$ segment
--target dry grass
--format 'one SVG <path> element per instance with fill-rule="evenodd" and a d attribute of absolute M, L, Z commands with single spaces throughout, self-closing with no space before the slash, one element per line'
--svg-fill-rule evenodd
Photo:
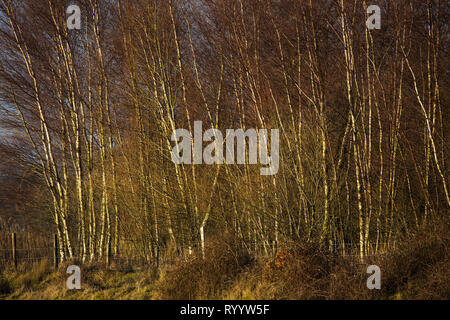
<path fill-rule="evenodd" d="M 250 266 L 252 262 L 250 256 L 240 249 L 231 241 L 217 240 L 209 244 L 206 250 L 206 260 L 198 253 L 187 261 L 183 261 L 166 270 L 162 274 L 158 285 L 159 297 L 162 299 L 221 299 L 226 288 L 230 286 L 237 276 Z"/>
<path fill-rule="evenodd" d="M 159 271 L 154 268 L 134 268 L 128 265 L 117 265 L 109 270 L 100 264 L 82 265 L 82 290 L 65 290 L 65 282 L 68 276 L 65 272 L 68 263 L 62 265 L 56 273 L 47 261 L 36 264 L 28 272 L 25 265 L 20 265 L 18 270 L 6 269 L 0 275 L 0 298 L 11 299 L 236 299 L 240 300 L 277 299 L 450 299 L 450 294 L 448 269 L 449 263 L 448 246 L 450 241 L 447 223 L 429 229 L 424 229 L 412 238 L 404 239 L 397 249 L 385 255 L 370 259 L 361 263 L 357 257 L 351 256 L 344 257 L 331 254 L 319 246 L 312 244 L 297 245 L 282 249 L 271 259 L 264 258 L 256 259 L 249 256 L 235 245 L 232 239 L 224 239 L 211 242 L 206 252 L 205 260 L 198 254 L 194 255 L 187 261 L 180 261 L 169 267 L 163 267 Z M 381 267 L 382 290 L 368 290 L 366 286 L 367 275 L 366 270 L 369 264 L 375 264 Z"/>

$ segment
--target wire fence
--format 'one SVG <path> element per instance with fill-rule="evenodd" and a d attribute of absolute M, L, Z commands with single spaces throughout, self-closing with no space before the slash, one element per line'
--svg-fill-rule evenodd
<path fill-rule="evenodd" d="M 15 252 L 11 249 L 0 248 L 0 273 L 4 268 L 11 267 L 25 267 L 29 265 L 38 264 L 46 261 L 52 264 L 56 267 L 61 263 L 60 257 L 58 255 L 55 260 L 54 250 L 56 249 L 59 253 L 60 248 L 48 247 L 44 248 L 33 248 L 31 249 L 17 248 Z M 135 266 L 152 265 L 156 263 L 144 256 L 134 255 L 112 255 L 109 257 L 99 257 L 97 256 L 92 258 L 88 256 L 73 255 L 70 257 L 66 257 L 66 260 L 75 263 L 86 263 L 90 262 L 101 263 L 112 265 L 117 264 Z"/>
<path fill-rule="evenodd" d="M 60 251 L 65 251 L 65 260 L 78 263 L 93 262 L 99 263 L 103 262 L 108 265 L 115 264 L 139 266 L 156 263 L 148 256 L 136 254 L 136 251 L 130 250 L 133 246 L 122 248 L 121 254 L 113 254 L 110 249 L 100 257 L 97 255 L 93 256 L 87 255 L 73 254 L 69 256 L 64 248 L 59 247 L 56 235 L 53 235 L 53 238 L 48 236 L 39 236 L 29 233 L 14 233 L 0 232 L 0 272 L 6 268 L 11 267 L 17 268 L 40 263 L 44 261 L 51 263 L 56 267 L 61 263 Z"/>
<path fill-rule="evenodd" d="M 11 233 L 8 237 L 3 234 L 0 237 L 0 271 L 9 266 L 14 266 L 40 263 L 45 260 L 57 266 L 61 262 L 59 254 L 61 248 L 58 245 L 56 237 L 52 239 L 48 236 L 37 238 L 32 235 L 26 234 L 21 234 L 18 238 L 15 233 Z M 108 254 L 101 256 L 103 257 L 75 254 L 65 259 L 79 263 L 92 262 L 103 262 L 108 265 L 117 264 L 135 266 L 169 264 L 175 261 L 173 258 L 163 255 L 155 257 L 151 251 L 147 249 L 147 254 L 138 254 L 139 250 L 132 250 L 136 244 L 142 245 L 142 241 L 134 239 L 121 239 L 124 243 L 128 244 L 127 250 L 120 250 L 121 254 L 113 254 L 110 249 Z M 395 248 L 395 243 L 379 242 L 370 242 L 365 244 L 364 249 L 364 260 L 360 259 L 360 250 L 359 243 L 351 242 L 342 242 L 328 244 L 321 253 L 334 256 L 347 257 L 356 262 L 363 262 L 380 257 Z M 291 250 L 299 243 L 291 242 L 285 242 L 278 244 L 274 242 L 270 243 L 259 242 L 246 246 L 246 250 L 260 256 L 273 256 L 280 250 Z"/>

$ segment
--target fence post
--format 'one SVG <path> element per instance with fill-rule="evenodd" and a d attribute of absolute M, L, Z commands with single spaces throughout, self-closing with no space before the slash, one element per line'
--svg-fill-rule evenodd
<path fill-rule="evenodd" d="M 11 236 L 12 236 L 11 241 L 12 239 L 12 257 L 15 270 L 16 268 L 17 270 L 17 254 L 16 249 L 17 251 L 16 244 L 16 234 L 14 231 Z"/>
<path fill-rule="evenodd" d="M 109 239 L 107 247 L 106 258 L 106 264 L 109 268 L 110 265 L 111 255 L 111 239 Z"/>
<path fill-rule="evenodd" d="M 53 260 L 55 269 L 59 268 L 58 267 L 58 241 L 57 234 L 54 234 L 53 241 Z"/>

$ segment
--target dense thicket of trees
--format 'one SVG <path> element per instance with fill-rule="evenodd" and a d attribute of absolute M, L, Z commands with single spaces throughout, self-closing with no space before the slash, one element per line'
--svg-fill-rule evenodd
<path fill-rule="evenodd" d="M 401 235 L 449 215 L 449 119 L 448 2 L 437 0 L 385 1 L 378 3 L 382 9 L 382 29 L 369 31 L 366 26 L 368 0 L 189 0 L 77 1 L 82 11 L 82 30 L 67 30 L 65 9 L 71 1 L 49 0 L 1 0 L 0 5 L 0 100 L 1 138 L 2 210 L 15 207 L 16 214 L 38 216 L 49 232 L 56 232 L 61 243 L 60 254 L 66 258 L 78 256 L 87 261 L 103 257 L 110 248 L 116 254 L 129 249 L 155 262 L 169 255 L 185 256 L 204 247 L 211 238 L 229 234 L 247 251 L 270 254 L 276 247 L 292 242 L 317 241 L 335 251 L 356 246 L 361 256 L 390 247 Z M 261 176 L 257 165 L 176 165 L 171 161 L 172 131 L 180 127 L 191 130 L 196 120 L 203 121 L 203 128 L 275 128 L 280 130 L 280 169 L 275 176 Z"/>

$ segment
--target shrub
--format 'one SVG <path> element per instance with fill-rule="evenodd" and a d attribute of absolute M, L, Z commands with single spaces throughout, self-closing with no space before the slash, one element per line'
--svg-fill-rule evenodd
<path fill-rule="evenodd" d="M 407 239 L 403 239 L 397 248 L 383 259 L 380 266 L 383 271 L 383 278 L 384 284 L 382 288 L 386 296 L 390 296 L 397 295 L 397 298 L 423 298 L 446 299 L 450 298 L 449 285 L 449 277 L 445 266 L 450 265 L 449 252 L 450 235 L 448 226 L 448 222 L 426 227 L 419 231 L 414 237 Z"/>
<path fill-rule="evenodd" d="M 12 288 L 8 280 L 4 276 L 0 276 L 0 294 L 10 294 L 12 292 Z"/>
<path fill-rule="evenodd" d="M 159 289 L 162 299 L 209 299 L 220 298 L 223 290 L 243 271 L 245 267 L 251 265 L 251 259 L 246 253 L 235 245 L 233 241 L 221 241 L 215 240 L 206 249 L 206 259 L 203 259 L 199 251 L 187 261 L 180 262 L 163 273 L 159 285 Z"/>

